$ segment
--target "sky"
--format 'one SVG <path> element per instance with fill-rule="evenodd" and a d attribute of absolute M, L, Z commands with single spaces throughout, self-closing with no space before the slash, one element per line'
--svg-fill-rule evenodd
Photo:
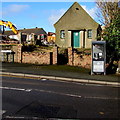
<path fill-rule="evenodd" d="M 16 29 L 31 28 L 36 28 L 34 27 L 42 28 L 47 32 L 55 32 L 54 26 L 55 22 L 57 22 L 60 17 L 68 10 L 73 3 L 74 2 L 2 2 L 2 9 L 0 9 L 0 15 L 2 16 L 2 20 L 6 21 L 10 21 L 18 28 Z M 96 4 L 93 2 L 79 2 L 79 3 L 91 16 L 94 19 L 98 22 L 96 14 Z"/>

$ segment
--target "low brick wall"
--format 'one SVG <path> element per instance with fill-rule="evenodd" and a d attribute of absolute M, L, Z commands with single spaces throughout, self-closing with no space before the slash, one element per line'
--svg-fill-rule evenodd
<path fill-rule="evenodd" d="M 14 62 L 16 62 L 21 63 L 22 59 L 21 56 L 22 58 L 22 51 L 21 53 L 22 48 L 22 44 L 19 44 L 15 46 L 12 46 L 12 51 L 14 51 L 15 52 L 14 57 Z"/>
<path fill-rule="evenodd" d="M 22 63 L 26 63 L 37 64 L 45 64 L 49 65 L 50 63 L 50 53 L 48 52 L 23 52 L 22 55 Z"/>
<path fill-rule="evenodd" d="M 91 68 L 91 55 L 85 55 L 81 54 L 73 53 L 73 57 L 74 55 L 73 60 L 73 65 L 76 66 L 80 66 L 86 68 Z"/>
<path fill-rule="evenodd" d="M 58 63 L 58 58 L 57 60 L 58 53 L 58 49 L 59 48 L 55 47 L 53 49 L 53 61 L 52 61 L 54 65 Z"/>
<path fill-rule="evenodd" d="M 5 62 L 17 62 L 21 63 L 21 56 L 22 52 L 21 54 L 22 44 L 1 44 L 0 47 L 1 48 L 0 51 L 0 61 Z M 5 52 L 2 52 L 3 51 Z M 8 52 L 9 51 L 11 52 Z"/>
<path fill-rule="evenodd" d="M 79 54 L 78 55 L 75 51 L 73 52 L 72 48 L 68 48 L 68 65 L 75 66 L 80 66 L 86 68 L 91 68 L 91 55 Z"/>

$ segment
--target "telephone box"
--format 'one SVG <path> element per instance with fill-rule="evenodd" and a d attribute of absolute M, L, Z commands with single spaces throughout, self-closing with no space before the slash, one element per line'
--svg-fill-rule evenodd
<path fill-rule="evenodd" d="M 105 66 L 106 62 L 106 42 L 104 41 L 93 41 L 92 44 L 92 62 L 91 71 L 91 75 L 96 74 L 104 74 L 105 76 L 106 72 Z"/>

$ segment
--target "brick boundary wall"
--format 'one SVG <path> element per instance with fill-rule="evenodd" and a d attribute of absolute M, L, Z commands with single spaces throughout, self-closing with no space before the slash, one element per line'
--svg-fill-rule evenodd
<path fill-rule="evenodd" d="M 51 59 L 50 52 L 23 52 L 22 55 L 22 63 L 26 63 L 37 64 L 43 64 L 50 65 L 51 63 Z M 53 50 L 53 54 L 52 58 L 53 56 L 52 61 L 53 59 L 52 63 L 53 65 L 57 64 L 58 60 L 57 61 L 58 53 L 58 47 L 54 47 Z"/>
<path fill-rule="evenodd" d="M 74 51 L 73 50 L 71 47 L 69 48 L 68 49 L 68 65 L 75 66 L 80 66 L 86 68 L 91 68 L 91 55 L 78 54 Z"/>
<path fill-rule="evenodd" d="M 58 62 L 58 47 L 53 47 L 53 65 L 56 65 Z"/>
<path fill-rule="evenodd" d="M 73 63 L 73 54 L 72 47 L 69 47 L 68 50 L 68 65 L 71 65 L 72 67 Z"/>
<path fill-rule="evenodd" d="M 14 57 L 14 62 L 16 62 L 21 63 L 22 59 L 22 44 L 17 44 L 19 45 L 12 46 L 12 51 L 14 51 L 15 52 Z"/>
<path fill-rule="evenodd" d="M 80 66 L 86 68 L 91 68 L 91 55 L 88 55 L 78 54 L 74 52 L 73 54 L 74 56 L 74 61 L 73 62 L 74 66 Z"/>
<path fill-rule="evenodd" d="M 54 46 L 56 47 L 53 47 L 52 52 L 29 52 L 22 52 L 22 44 L 15 44 L 17 45 L 13 45 L 12 44 L 11 49 L 14 53 L 13 61 L 5 61 L 8 62 L 25 63 L 38 64 L 44 64 L 49 65 L 51 64 L 56 65 L 58 61 L 58 47 Z M 52 57 L 51 54 L 51 53 L 52 53 Z"/>
<path fill-rule="evenodd" d="M 22 55 L 22 63 L 26 63 L 37 64 L 44 64 L 49 65 L 50 63 L 50 53 L 48 52 L 23 52 Z"/>
<path fill-rule="evenodd" d="M 18 62 L 20 62 L 21 64 L 22 60 L 22 45 L 20 45 L 22 44 L 18 45 L 17 51 L 18 57 Z"/>

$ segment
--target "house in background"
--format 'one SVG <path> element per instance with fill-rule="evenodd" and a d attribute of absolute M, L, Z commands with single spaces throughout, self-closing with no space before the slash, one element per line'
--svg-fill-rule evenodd
<path fill-rule="evenodd" d="M 81 48 L 91 48 L 91 41 L 96 41 L 99 34 L 100 34 L 101 30 L 101 28 L 99 24 L 93 20 L 89 14 L 76 2 L 65 12 L 65 13 L 54 25 L 56 32 L 56 39 L 55 44 L 59 46 L 59 47 L 63 47 L 68 48 L 66 47 Z"/>
<path fill-rule="evenodd" d="M 48 32 L 47 41 L 50 43 L 55 43 L 56 38 L 56 34 L 52 32 Z"/>
<path fill-rule="evenodd" d="M 42 39 L 43 41 L 47 39 L 47 35 L 46 31 L 42 28 L 36 28 L 38 27 L 34 28 L 28 29 L 25 28 L 17 31 L 19 31 L 19 34 L 21 34 L 21 43 L 28 44 L 36 44 L 37 40 L 41 41 Z M 13 31 L 5 31 L 4 34 L 5 35 L 9 36 L 9 38 L 18 40 L 18 38 L 19 40 L 18 35 L 14 34 Z"/>

